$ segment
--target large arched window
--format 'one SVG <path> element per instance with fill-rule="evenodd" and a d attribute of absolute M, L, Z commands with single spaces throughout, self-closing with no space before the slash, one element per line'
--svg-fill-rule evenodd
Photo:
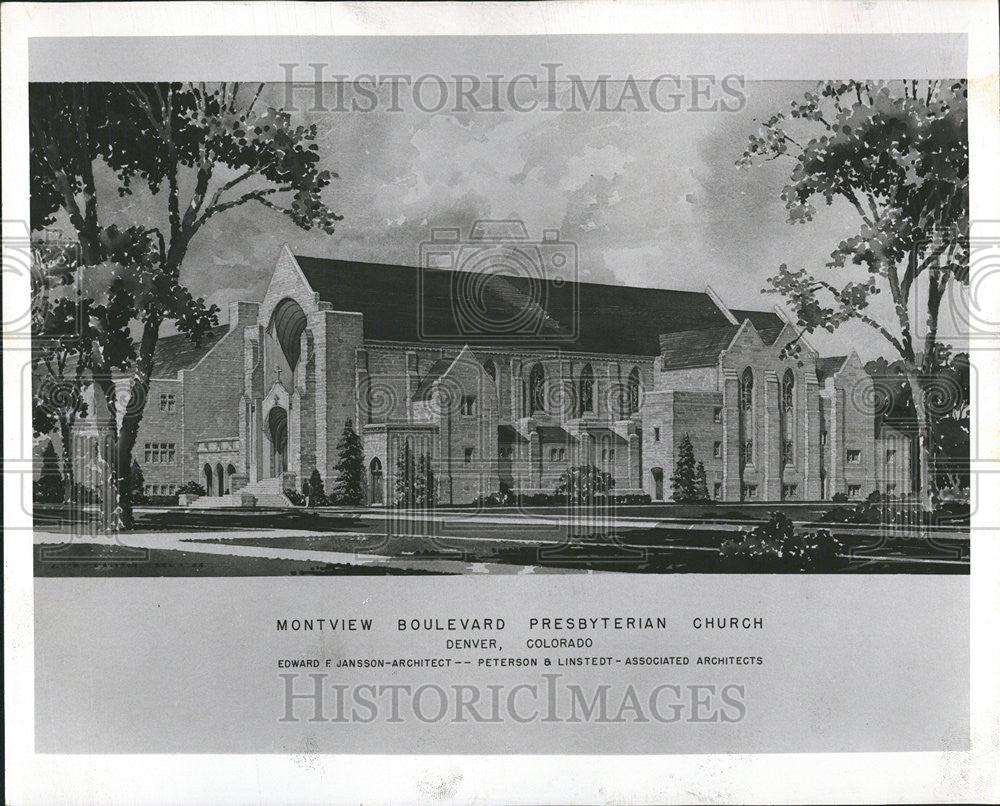
<path fill-rule="evenodd" d="M 753 407 L 754 379 L 752 371 L 748 366 L 741 375 L 739 385 L 739 397 L 741 453 L 741 463 L 745 465 L 753 463 Z"/>
<path fill-rule="evenodd" d="M 628 413 L 630 416 L 638 413 L 641 401 L 641 379 L 638 367 L 633 367 L 628 378 L 628 394 L 627 399 Z"/>
<path fill-rule="evenodd" d="M 290 368 L 294 371 L 300 354 L 300 339 L 307 323 L 306 316 L 300 305 L 290 298 L 285 298 L 278 303 L 273 312 L 268 327 L 278 341 Z"/>
<path fill-rule="evenodd" d="M 594 374 L 591 365 L 588 363 L 583 367 L 579 382 L 579 413 L 581 416 L 586 413 L 594 411 L 594 406 L 593 392 L 594 386 Z"/>
<path fill-rule="evenodd" d="M 545 377 L 544 370 L 541 363 L 537 363 L 532 368 L 529 375 L 528 393 L 529 415 L 545 410 Z"/>
<path fill-rule="evenodd" d="M 781 386 L 781 399 L 780 410 L 782 441 L 782 465 L 791 465 L 794 461 L 794 395 L 795 379 L 792 370 L 788 369 L 784 374 Z"/>

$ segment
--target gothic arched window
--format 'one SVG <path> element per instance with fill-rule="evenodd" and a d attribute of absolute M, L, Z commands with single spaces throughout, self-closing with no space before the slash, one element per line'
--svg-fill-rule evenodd
<path fill-rule="evenodd" d="M 545 410 L 545 379 L 544 370 L 541 364 L 537 363 L 532 368 L 529 375 L 528 396 L 529 410 L 529 414 L 533 414 Z"/>
<path fill-rule="evenodd" d="M 739 385 L 739 396 L 741 452 L 741 458 L 744 465 L 752 463 L 753 459 L 753 394 L 754 380 L 752 371 L 748 366 L 741 375 Z"/>
<path fill-rule="evenodd" d="M 628 411 L 629 415 L 633 415 L 637 413 L 641 404 L 640 395 L 641 379 L 638 367 L 634 367 L 631 372 L 628 379 Z"/>
<path fill-rule="evenodd" d="M 782 443 L 782 465 L 792 464 L 794 460 L 794 389 L 795 381 L 793 372 L 789 368 L 784 374 L 781 387 L 781 404 L 780 408 Z"/>
<path fill-rule="evenodd" d="M 589 363 L 584 366 L 580 376 L 579 387 L 579 412 L 581 416 L 586 413 L 593 411 L 593 398 L 594 374 L 591 366 Z"/>
<path fill-rule="evenodd" d="M 487 375 L 496 383 L 497 374 L 496 365 L 492 359 L 488 359 L 483 363 L 483 368 Z"/>

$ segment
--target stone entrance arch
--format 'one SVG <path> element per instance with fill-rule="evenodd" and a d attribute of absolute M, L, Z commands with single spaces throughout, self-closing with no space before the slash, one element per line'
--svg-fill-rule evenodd
<path fill-rule="evenodd" d="M 275 406 L 270 410 L 267 420 L 267 426 L 271 449 L 271 455 L 269 460 L 271 476 L 276 476 L 288 470 L 288 417 L 287 410 L 280 406 Z"/>
<path fill-rule="evenodd" d="M 213 470 L 210 464 L 205 464 L 203 470 L 205 491 L 207 496 L 213 496 L 215 487 L 214 488 Z"/>

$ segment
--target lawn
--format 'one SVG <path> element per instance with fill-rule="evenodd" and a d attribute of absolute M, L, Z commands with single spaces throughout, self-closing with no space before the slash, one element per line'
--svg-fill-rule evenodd
<path fill-rule="evenodd" d="M 288 576 L 362 575 L 425 575 L 430 572 L 414 571 L 383 566 L 358 565 L 236 556 L 158 549 L 140 549 L 118 545 L 71 543 L 62 551 L 55 551 L 56 547 L 43 545 L 35 546 L 34 576 L 39 577 L 159 577 Z"/>

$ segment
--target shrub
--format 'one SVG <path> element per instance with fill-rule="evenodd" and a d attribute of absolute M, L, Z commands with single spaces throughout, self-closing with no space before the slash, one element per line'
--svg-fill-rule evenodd
<path fill-rule="evenodd" d="M 845 492 L 838 491 L 832 496 L 831 501 L 839 503 L 845 503 L 849 501 L 848 497 Z"/>
<path fill-rule="evenodd" d="M 206 496 L 207 493 L 204 487 L 196 481 L 188 481 L 177 490 L 177 494 L 183 494 L 201 496 Z"/>
<path fill-rule="evenodd" d="M 685 433 L 678 446 L 676 460 L 673 473 L 671 477 L 672 500 L 676 502 L 690 502 L 698 500 L 696 470 L 696 465 L 693 451 L 693 447 L 688 434 Z"/>
<path fill-rule="evenodd" d="M 651 503 L 651 496 L 647 493 L 628 493 L 630 494 L 614 495 L 612 498 L 616 504 L 628 505 L 637 504 L 647 504 Z"/>
<path fill-rule="evenodd" d="M 338 462 L 335 468 L 337 472 L 328 501 L 341 505 L 359 505 L 364 503 L 364 466 L 363 447 L 361 439 L 355 430 L 351 419 L 347 419 L 340 440 L 337 445 Z"/>
<path fill-rule="evenodd" d="M 129 497 L 132 504 L 137 505 L 147 503 L 148 500 L 145 491 L 145 486 L 144 475 L 140 465 L 133 459 L 130 472 L 129 481 Z"/>
<path fill-rule="evenodd" d="M 306 497 L 300 492 L 291 488 L 287 488 L 283 490 L 284 494 L 294 506 L 302 506 L 306 504 Z"/>
<path fill-rule="evenodd" d="M 826 523 L 838 523 L 863 525 L 918 524 L 960 524 L 968 522 L 969 508 L 967 504 L 952 502 L 939 504 L 932 513 L 923 511 L 916 500 L 880 494 L 876 491 L 852 507 L 836 507 L 824 513 L 820 520 Z"/>
<path fill-rule="evenodd" d="M 768 521 L 752 530 L 744 530 L 735 538 L 724 541 L 720 549 L 720 561 L 723 568 L 733 571 L 767 573 L 794 571 L 832 571 L 844 562 L 838 556 L 843 550 L 842 544 L 828 530 L 824 529 L 796 536 L 791 520 L 783 513 L 775 511 L 770 513 Z"/>
<path fill-rule="evenodd" d="M 615 482 L 610 473 L 601 470 L 593 465 L 585 465 L 571 468 L 562 474 L 554 492 L 555 497 L 571 501 L 575 503 L 592 502 L 595 498 L 609 494 L 613 489 Z"/>
<path fill-rule="evenodd" d="M 318 469 L 314 468 L 308 479 L 303 482 L 303 492 L 310 507 L 325 506 L 328 504 L 328 498 L 325 492 L 324 483 Z"/>

